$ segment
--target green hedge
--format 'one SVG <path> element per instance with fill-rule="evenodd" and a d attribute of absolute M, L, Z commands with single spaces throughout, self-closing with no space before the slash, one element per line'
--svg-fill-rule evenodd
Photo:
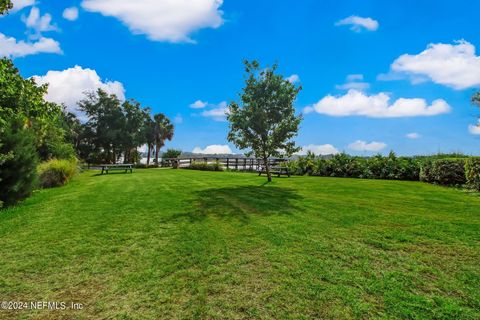
<path fill-rule="evenodd" d="M 38 166 L 38 173 L 40 181 L 40 186 L 44 188 L 49 188 L 61 186 L 67 184 L 70 180 L 77 172 L 77 159 L 67 160 L 63 160 L 53 159 L 46 162 L 42 163 Z"/>
<path fill-rule="evenodd" d="M 447 186 L 460 186 L 467 185 L 479 191 L 480 191 L 480 158 L 467 157 L 463 155 L 442 155 L 411 157 L 398 157 L 392 152 L 387 156 L 378 155 L 371 157 L 362 157 L 350 156 L 344 153 L 338 154 L 329 158 L 317 157 L 313 154 L 309 153 L 305 156 L 290 161 L 285 165 L 289 167 L 292 174 L 321 176 L 378 179 L 399 180 L 422 181 Z"/>
<path fill-rule="evenodd" d="M 422 164 L 420 178 L 421 181 L 447 186 L 461 186 L 466 183 L 465 166 L 465 159 L 441 159 L 437 160 L 427 161 Z"/>
<path fill-rule="evenodd" d="M 224 171 L 224 169 L 220 164 L 219 162 L 216 162 L 208 164 L 205 162 L 195 161 L 188 167 L 184 167 L 183 169 L 199 170 L 204 171 Z"/>
<path fill-rule="evenodd" d="M 467 158 L 465 165 L 465 169 L 466 181 L 468 185 L 478 191 L 480 191 L 480 158 L 469 158 L 468 160 Z"/>
<path fill-rule="evenodd" d="M 309 175 L 335 177 L 366 178 L 375 179 L 412 180 L 419 180 L 420 168 L 420 163 L 416 158 L 398 157 L 392 152 L 386 157 L 379 155 L 368 158 L 350 156 L 344 153 L 335 155 L 329 159 L 319 158 L 310 153 L 303 157 L 290 161 L 287 165 L 293 174 L 302 175 L 308 174 Z"/>

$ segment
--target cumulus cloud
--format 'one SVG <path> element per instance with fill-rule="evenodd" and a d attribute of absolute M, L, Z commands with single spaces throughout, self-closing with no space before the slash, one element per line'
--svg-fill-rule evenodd
<path fill-rule="evenodd" d="M 74 21 L 78 19 L 79 13 L 78 8 L 76 7 L 68 7 L 70 8 L 66 8 L 63 12 L 63 18 L 70 21 Z"/>
<path fill-rule="evenodd" d="M 205 110 L 200 114 L 204 117 L 206 117 L 211 118 L 216 121 L 226 121 L 226 116 L 228 112 L 228 105 L 226 101 L 223 101 L 216 105 L 214 104 L 208 104 L 208 106 L 212 108 L 211 109 Z"/>
<path fill-rule="evenodd" d="M 204 108 L 209 104 L 206 102 L 204 102 L 200 100 L 195 101 L 194 103 L 190 104 L 190 108 L 196 109 L 200 109 Z"/>
<path fill-rule="evenodd" d="M 355 151 L 364 152 L 366 151 L 371 152 L 378 152 L 386 148 L 387 144 L 380 142 L 373 141 L 369 143 L 365 141 L 361 140 L 358 140 L 348 145 L 348 148 Z"/>
<path fill-rule="evenodd" d="M 48 92 L 45 98 L 49 101 L 61 104 L 65 104 L 69 111 L 74 112 L 78 114 L 76 108 L 79 101 L 85 98 L 85 93 L 101 89 L 110 94 L 115 94 L 121 100 L 125 100 L 125 90 L 122 83 L 115 81 L 103 81 L 95 70 L 75 66 L 75 67 L 60 71 L 48 71 L 45 75 L 33 77 L 38 84 L 49 84 Z"/>
<path fill-rule="evenodd" d="M 421 138 L 421 135 L 415 132 L 410 133 L 406 134 L 406 137 L 409 139 L 417 139 Z"/>
<path fill-rule="evenodd" d="M 292 74 L 292 75 L 286 78 L 286 80 L 290 82 L 291 83 L 296 83 L 300 82 L 300 78 L 299 75 L 295 74 Z"/>
<path fill-rule="evenodd" d="M 470 134 L 476 135 L 480 135 L 480 119 L 476 125 L 469 125 L 468 128 Z"/>
<path fill-rule="evenodd" d="M 308 144 L 310 145 L 303 146 L 301 150 L 296 154 L 301 155 L 306 155 L 308 151 L 309 151 L 317 155 L 325 155 L 338 154 L 339 150 L 334 147 L 333 145 L 329 144 L 318 145 L 312 144 Z"/>
<path fill-rule="evenodd" d="M 177 114 L 174 119 L 174 123 L 179 124 L 183 123 L 183 118 L 181 114 Z"/>
<path fill-rule="evenodd" d="M 197 0 L 193 1 L 189 0 L 138 0 L 134 1 L 124 0 L 83 0 L 82 7 L 86 10 L 93 12 L 98 12 L 106 16 L 112 16 L 122 21 L 134 34 L 145 34 L 150 39 L 156 41 L 181 42 L 194 42 L 189 35 L 200 29 L 207 28 L 219 28 L 223 23 L 223 13 L 220 9 L 224 0 Z"/>
<path fill-rule="evenodd" d="M 13 3 L 13 7 L 12 12 L 16 12 L 21 10 L 24 8 L 32 6 L 35 4 L 35 0 L 13 0 L 12 3 Z"/>
<path fill-rule="evenodd" d="M 192 152 L 194 153 L 201 154 L 234 154 L 228 145 L 210 145 L 205 148 L 195 147 Z"/>
<path fill-rule="evenodd" d="M 8 57 L 12 58 L 21 57 L 42 53 L 54 53 L 61 54 L 62 51 L 58 42 L 50 38 L 41 37 L 36 41 L 32 42 L 18 41 L 12 37 L 8 37 L 0 32 L 0 57 Z"/>
<path fill-rule="evenodd" d="M 54 31 L 58 30 L 56 26 L 52 24 L 52 16 L 48 13 L 41 15 L 40 9 L 34 6 L 30 11 L 29 16 L 22 16 L 22 20 L 28 28 L 33 29 L 38 36 L 43 32 Z"/>
<path fill-rule="evenodd" d="M 353 15 L 339 21 L 334 24 L 337 26 L 341 26 L 345 25 L 350 26 L 350 29 L 355 32 L 360 32 L 364 30 L 372 31 L 376 31 L 378 29 L 379 25 L 378 21 L 375 20 L 369 17 L 366 18 L 358 16 Z"/>
<path fill-rule="evenodd" d="M 336 96 L 328 95 L 312 106 L 308 106 L 304 109 L 304 113 L 316 112 L 332 116 L 363 116 L 377 118 L 412 117 L 419 116 L 432 116 L 450 112 L 451 108 L 445 100 L 441 99 L 433 101 L 431 105 L 428 105 L 425 99 L 415 98 L 410 99 L 406 98 L 400 98 L 390 105 L 390 98 L 388 94 L 382 92 L 374 95 L 367 95 L 360 91 L 352 89 L 342 96 Z"/>
<path fill-rule="evenodd" d="M 441 43 L 435 44 L 429 44 L 425 50 L 416 55 L 406 54 L 400 56 L 392 63 L 390 74 L 378 76 L 380 80 L 394 80 L 406 76 L 410 78 L 414 84 L 427 80 L 459 90 L 469 88 L 480 86 L 480 57 L 476 55 L 475 46 L 463 39 L 452 44 L 445 44 Z"/>
<path fill-rule="evenodd" d="M 341 85 L 336 85 L 336 89 L 341 90 L 347 90 L 354 89 L 360 91 L 367 90 L 370 86 L 370 84 L 366 82 L 363 82 L 363 78 L 364 78 L 362 74 L 351 74 L 346 77 L 346 83 L 345 83 Z"/>

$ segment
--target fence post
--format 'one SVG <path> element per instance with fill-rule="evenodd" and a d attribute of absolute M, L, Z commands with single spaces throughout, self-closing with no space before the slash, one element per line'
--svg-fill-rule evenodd
<path fill-rule="evenodd" d="M 235 170 L 238 170 L 238 158 L 236 158 L 235 161 Z"/>
<path fill-rule="evenodd" d="M 229 158 L 227 158 L 227 171 L 229 168 Z"/>

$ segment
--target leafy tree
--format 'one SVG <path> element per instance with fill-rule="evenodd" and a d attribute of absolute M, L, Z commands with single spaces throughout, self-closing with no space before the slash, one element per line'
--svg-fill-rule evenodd
<path fill-rule="evenodd" d="M 122 109 L 122 105 L 119 99 L 114 94 L 110 95 L 99 88 L 97 92 L 87 93 L 86 98 L 78 103 L 79 109 L 87 115 L 88 119 L 84 127 L 84 142 L 88 147 L 83 149 L 88 151 L 87 160 L 92 161 L 100 161 L 110 163 L 115 163 L 123 150 L 123 138 L 126 119 Z"/>
<path fill-rule="evenodd" d="M 245 62 L 245 68 L 247 75 L 245 87 L 240 95 L 241 103 L 231 102 L 227 118 L 230 123 L 230 131 L 227 139 L 241 149 L 250 149 L 249 154 L 253 154 L 257 157 L 263 159 L 266 170 L 268 181 L 271 181 L 271 174 L 268 159 L 273 156 L 290 155 L 299 150 L 291 139 L 297 135 L 302 116 L 296 116 L 293 104 L 301 88 L 287 81 L 283 76 L 276 74 L 277 64 L 271 68 L 261 69 L 257 61 Z"/>
<path fill-rule="evenodd" d="M 122 105 L 123 110 L 125 117 L 125 127 L 123 133 L 124 160 L 124 163 L 129 163 L 136 162 L 137 154 L 136 146 L 142 145 L 145 141 L 145 137 L 143 129 L 144 121 L 147 116 L 149 116 L 149 109 L 143 109 L 137 101 L 133 100 L 126 100 Z"/>
<path fill-rule="evenodd" d="M 0 0 L 0 15 L 4 14 L 9 11 L 9 10 L 13 8 L 13 2 L 12 4 L 11 0 Z"/>
<path fill-rule="evenodd" d="M 155 128 L 154 132 L 155 142 L 155 164 L 158 165 L 158 161 L 159 153 L 160 149 L 165 145 L 165 141 L 168 140 L 170 141 L 173 137 L 174 133 L 174 127 L 170 120 L 163 114 L 159 113 L 154 115 Z"/>
<path fill-rule="evenodd" d="M 179 157 L 182 153 L 182 151 L 181 150 L 171 149 L 167 149 L 167 151 L 161 156 L 164 158 L 171 158 L 171 159 Z"/>

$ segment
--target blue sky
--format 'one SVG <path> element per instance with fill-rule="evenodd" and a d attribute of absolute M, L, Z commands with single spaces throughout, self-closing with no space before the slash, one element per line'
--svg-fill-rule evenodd
<path fill-rule="evenodd" d="M 40 83 L 50 82 L 49 99 L 73 108 L 83 91 L 101 87 L 122 97 L 134 98 L 155 112 L 163 112 L 176 121 L 176 137 L 166 145 L 187 151 L 214 150 L 240 152 L 226 140 L 228 125 L 221 117 L 226 102 L 238 99 L 238 93 L 243 85 L 243 59 L 257 59 L 264 65 L 279 64 L 279 72 L 303 85 L 295 107 L 305 115 L 297 141 L 301 147 L 321 153 L 344 151 L 353 154 L 387 153 L 391 150 L 403 155 L 458 151 L 470 154 L 480 154 L 480 129 L 476 126 L 479 113 L 470 103 L 470 97 L 480 86 L 480 58 L 475 50 L 480 44 L 479 2 L 474 0 L 440 1 L 336 1 L 301 0 L 297 1 L 209 0 L 140 0 L 134 1 L 104 0 L 56 1 L 14 0 L 18 10 L 0 19 L 0 55 L 12 57 L 24 76 L 37 76 Z"/>

